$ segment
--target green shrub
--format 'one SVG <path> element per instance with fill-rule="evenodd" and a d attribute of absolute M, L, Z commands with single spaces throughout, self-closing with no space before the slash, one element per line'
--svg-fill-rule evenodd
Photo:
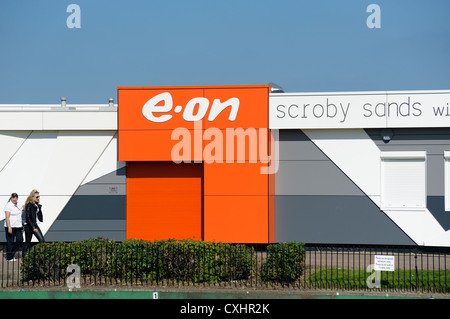
<path fill-rule="evenodd" d="M 267 258 L 262 267 L 261 274 L 261 278 L 265 281 L 271 281 L 283 283 L 289 283 L 298 279 L 303 274 L 305 253 L 304 244 L 297 242 L 289 242 L 287 243 L 282 243 L 269 245 L 267 248 Z"/>
<path fill-rule="evenodd" d="M 110 273 L 112 278 L 132 281 L 137 279 L 146 280 L 158 280 L 164 277 L 164 273 L 162 269 L 161 261 L 160 257 L 161 253 L 161 242 L 154 242 L 132 239 L 121 242 L 113 253 L 109 262 Z"/>
<path fill-rule="evenodd" d="M 34 280 L 38 279 L 55 281 L 66 277 L 67 273 L 67 266 L 71 264 L 76 264 L 80 267 L 81 273 L 85 275 L 102 276 L 107 275 L 111 270 L 108 266 L 109 257 L 116 247 L 117 242 L 106 239 L 98 238 L 70 243 L 62 242 L 42 243 L 35 245 L 25 253 L 21 270 L 23 279 L 30 280 Z"/>
<path fill-rule="evenodd" d="M 37 244 L 28 251 L 23 259 L 22 272 L 23 278 L 29 280 L 45 280 L 56 281 L 67 277 L 67 265 L 76 264 L 80 266 L 81 276 L 95 276 L 128 281 L 139 280 L 157 281 L 163 279 L 196 283 L 205 282 L 213 283 L 224 281 L 246 279 L 251 276 L 255 251 L 252 247 L 222 243 L 217 243 L 189 240 L 175 240 L 171 239 L 159 241 L 127 240 L 119 243 L 108 239 L 99 238 L 69 243 L 59 242 Z"/>
<path fill-rule="evenodd" d="M 171 240 L 159 241 L 159 262 L 161 278 L 185 281 L 191 281 L 195 283 L 204 282 L 211 283 L 230 280 L 246 279 L 251 273 L 253 256 L 255 253 L 253 248 L 242 245 L 237 245 L 189 240 Z"/>

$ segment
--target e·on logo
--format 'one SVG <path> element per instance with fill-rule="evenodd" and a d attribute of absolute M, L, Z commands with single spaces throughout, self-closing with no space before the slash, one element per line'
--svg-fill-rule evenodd
<path fill-rule="evenodd" d="M 179 105 L 175 106 L 174 111 L 175 113 L 179 113 L 183 112 L 182 116 L 185 121 L 193 122 L 198 121 L 203 119 L 209 109 L 208 121 L 212 121 L 223 111 L 228 107 L 231 107 L 231 109 L 228 120 L 233 121 L 235 120 L 238 112 L 240 102 L 238 98 L 234 97 L 229 99 L 225 102 L 221 102 L 220 99 L 214 99 L 210 107 L 210 101 L 204 97 L 195 97 L 188 101 L 183 110 L 183 106 Z M 144 105 L 142 109 L 142 115 L 150 121 L 158 123 L 166 122 L 172 118 L 172 115 L 168 114 L 163 114 L 171 111 L 173 107 L 173 100 L 172 96 L 168 91 L 157 95 L 148 100 Z M 194 110 L 198 103 L 198 110 L 196 114 L 194 114 Z M 164 104 L 160 106 L 157 105 L 164 101 Z M 163 115 L 155 116 L 156 113 L 160 113 Z"/>

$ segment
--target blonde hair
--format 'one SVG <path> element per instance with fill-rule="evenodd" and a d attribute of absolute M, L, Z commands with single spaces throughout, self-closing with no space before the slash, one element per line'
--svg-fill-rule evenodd
<path fill-rule="evenodd" d="M 35 189 L 33 189 L 27 199 L 25 203 L 25 207 L 29 202 L 32 202 L 33 198 L 37 192 L 38 195 L 40 193 Z"/>

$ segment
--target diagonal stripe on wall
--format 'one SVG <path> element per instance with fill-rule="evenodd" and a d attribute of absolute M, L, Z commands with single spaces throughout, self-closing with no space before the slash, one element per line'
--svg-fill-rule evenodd
<path fill-rule="evenodd" d="M 45 234 L 76 190 L 86 177 L 101 155 L 110 143 L 116 131 L 34 131 L 11 157 L 0 173 L 0 195 L 7 196 L 13 192 L 18 192 L 21 201 L 25 201 L 26 197 L 32 189 L 39 189 L 44 215 L 44 221 L 40 226 L 44 234 Z"/>
<path fill-rule="evenodd" d="M 117 141 L 117 135 L 116 133 L 110 142 L 107 147 L 98 159 L 95 164 L 91 169 L 86 177 L 80 185 L 84 185 L 93 181 L 110 173 L 114 172 L 119 169 L 125 167 L 125 162 L 121 162 L 117 161 L 118 154 Z"/>
<path fill-rule="evenodd" d="M 355 182 L 366 195 L 380 208 L 380 191 L 381 187 L 380 182 L 381 178 L 380 163 L 380 150 L 363 129 L 321 130 L 312 130 L 302 130 L 311 140 L 319 148 L 351 179 Z M 428 210 L 420 212 L 412 211 L 384 211 L 385 214 L 395 223 L 415 242 L 420 245 L 443 245 L 448 246 L 450 243 L 450 235 L 446 235 L 445 231 L 430 212 Z M 442 239 L 437 243 L 436 238 Z"/>

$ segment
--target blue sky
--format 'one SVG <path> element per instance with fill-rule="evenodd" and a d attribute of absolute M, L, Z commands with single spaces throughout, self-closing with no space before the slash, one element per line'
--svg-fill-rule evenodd
<path fill-rule="evenodd" d="M 408 90 L 450 89 L 450 0 L 409 1 L 353 0 L 278 1 L 254 0 L 192 0 L 188 1 L 174 0 L 159 1 L 143 0 L 0 0 L 0 103 L 59 103 L 61 95 L 67 97 L 69 103 L 107 103 L 108 98 L 117 96 L 117 86 L 206 85 L 229 85 L 278 83 L 287 92 Z M 67 6 L 73 2 L 81 7 L 81 29 L 67 28 Z M 381 12 L 381 29 L 370 29 L 367 25 L 367 6 L 373 3 L 379 5 Z"/>

